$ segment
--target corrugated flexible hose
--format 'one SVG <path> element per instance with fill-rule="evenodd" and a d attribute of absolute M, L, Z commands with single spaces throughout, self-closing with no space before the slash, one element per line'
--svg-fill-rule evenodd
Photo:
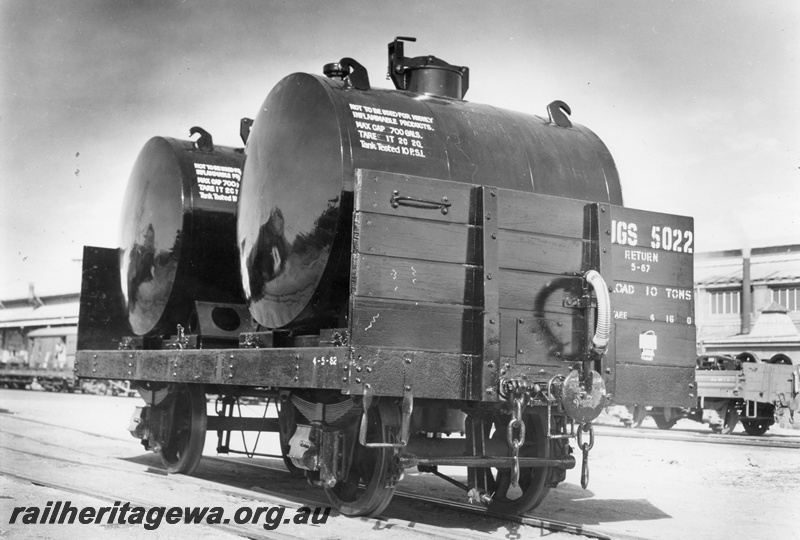
<path fill-rule="evenodd" d="M 606 282 L 598 272 L 594 270 L 588 270 L 583 278 L 592 286 L 597 298 L 597 320 L 595 334 L 592 340 L 592 349 L 600 355 L 604 354 L 607 348 L 610 336 L 611 326 L 611 317 L 610 296 Z"/>

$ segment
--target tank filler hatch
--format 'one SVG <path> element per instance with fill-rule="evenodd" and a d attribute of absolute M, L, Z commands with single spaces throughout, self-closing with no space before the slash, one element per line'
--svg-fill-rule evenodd
<path fill-rule="evenodd" d="M 448 63 L 431 55 L 409 58 L 404 56 L 404 41 L 415 42 L 417 38 L 397 36 L 394 41 L 388 44 L 388 74 L 397 89 L 458 99 L 463 99 L 469 87 L 469 68 L 465 66 L 455 66 Z"/>

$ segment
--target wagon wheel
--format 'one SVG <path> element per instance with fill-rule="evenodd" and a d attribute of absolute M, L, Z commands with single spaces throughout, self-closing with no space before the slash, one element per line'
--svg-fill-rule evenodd
<path fill-rule="evenodd" d="M 743 420 L 742 424 L 747 434 L 754 436 L 760 436 L 764 434 L 769 428 L 772 423 L 770 420 L 764 419 L 760 419 L 758 420 Z"/>
<path fill-rule="evenodd" d="M 493 497 L 488 507 L 490 511 L 506 514 L 517 515 L 526 513 L 539 505 L 549 491 L 547 479 L 550 468 L 543 467 L 537 468 L 520 468 L 519 485 L 515 487 L 511 485 L 511 469 L 488 469 L 488 488 Z M 551 453 L 548 439 L 546 435 L 545 420 L 541 415 L 526 415 L 525 419 L 526 431 L 525 444 L 520 448 L 519 457 L 532 457 L 549 458 Z M 507 428 L 510 418 L 497 417 L 494 421 L 495 431 L 491 438 L 506 440 Z M 482 473 L 487 469 L 478 468 Z M 509 448 L 508 456 L 512 454 Z"/>
<path fill-rule="evenodd" d="M 367 448 L 356 442 L 352 457 L 348 478 L 338 482 L 333 488 L 325 488 L 326 495 L 331 503 L 341 514 L 349 516 L 377 516 L 389 505 L 395 490 L 395 484 L 393 460 L 394 454 L 392 448 Z M 399 408 L 387 399 L 383 399 L 370 410 L 366 442 L 391 442 L 392 434 L 391 426 L 400 426 Z"/>
<path fill-rule="evenodd" d="M 778 353 L 769 359 L 767 363 L 771 364 L 775 364 L 792 365 L 792 359 L 787 355 L 782 353 Z"/>
<path fill-rule="evenodd" d="M 644 405 L 635 405 L 632 412 L 633 420 L 631 427 L 637 428 L 641 427 L 644 420 L 648 415 L 648 411 Z"/>
<path fill-rule="evenodd" d="M 177 474 L 191 474 L 196 468 L 202 456 L 205 440 L 207 420 L 205 392 L 201 386 L 182 384 L 177 386 L 171 407 L 171 426 L 165 442 L 159 454 L 163 464 L 168 473 Z"/>
<path fill-rule="evenodd" d="M 658 428 L 662 430 L 668 430 L 676 424 L 678 420 L 678 415 L 670 408 L 653 408 L 651 415 Z"/>
<path fill-rule="evenodd" d="M 728 402 L 726 407 L 722 425 L 713 427 L 712 430 L 717 433 L 725 434 L 729 434 L 733 432 L 739 419 L 738 412 L 732 402 Z"/>

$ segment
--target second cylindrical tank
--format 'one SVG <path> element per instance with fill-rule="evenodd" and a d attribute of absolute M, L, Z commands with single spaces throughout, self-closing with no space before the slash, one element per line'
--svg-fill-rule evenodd
<path fill-rule="evenodd" d="M 155 136 L 147 142 L 140 152 L 128 182 L 119 231 L 120 281 L 131 330 L 138 335 L 153 335 L 174 332 L 178 323 L 188 329 L 194 301 L 225 302 L 242 302 L 242 295 L 236 262 L 235 239 L 235 214 L 243 157 L 242 151 L 227 147 L 198 145 L 192 141 Z"/>

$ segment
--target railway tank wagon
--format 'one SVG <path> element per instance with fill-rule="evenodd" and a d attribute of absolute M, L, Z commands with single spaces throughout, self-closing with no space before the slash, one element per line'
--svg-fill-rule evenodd
<path fill-rule="evenodd" d="M 545 118 L 465 102 L 470 70 L 430 56 L 405 57 L 403 37 L 389 43 L 389 72 L 396 89 L 373 89 L 366 69 L 350 57 L 324 66 L 324 76 L 297 73 L 287 76 L 269 93 L 254 122 L 242 120 L 246 157 L 238 200 L 233 259 L 211 256 L 213 263 L 237 265 L 242 288 L 221 284 L 230 271 L 213 275 L 209 287 L 240 295 L 240 304 L 227 297 L 199 302 L 199 289 L 182 288 L 183 311 L 164 301 L 163 314 L 150 329 L 132 329 L 129 296 L 122 295 L 120 250 L 86 248 L 77 370 L 82 377 L 121 377 L 135 382 L 147 404 L 136 413 L 134 434 L 150 449 L 159 452 L 169 472 L 191 473 L 200 459 L 206 431 L 216 431 L 223 452 L 233 430 L 278 432 L 285 463 L 324 489 L 333 505 L 346 515 L 378 515 L 388 504 L 404 469 L 412 467 L 441 476 L 436 466 L 466 466 L 468 483 L 448 479 L 466 490 L 471 500 L 505 513 L 522 513 L 536 506 L 576 463 L 569 441 L 574 437 L 582 454 L 582 484 L 588 483 L 588 454 L 595 441 L 591 423 L 608 402 L 687 406 L 694 401 L 692 266 L 692 219 L 624 208 L 617 169 L 607 148 L 593 132 L 571 121 L 566 103 L 551 102 Z M 236 418 L 233 405 L 242 396 L 269 397 L 279 405 L 278 419 Z M 222 406 L 214 417 L 206 414 L 205 394 L 218 394 Z M 209 255 L 197 252 L 189 268 L 209 268 Z M 186 174 L 160 182 L 186 182 Z"/>

